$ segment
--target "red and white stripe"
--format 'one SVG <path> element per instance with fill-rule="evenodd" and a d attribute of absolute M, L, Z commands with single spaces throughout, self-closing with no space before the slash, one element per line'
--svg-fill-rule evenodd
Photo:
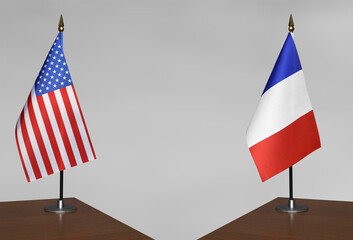
<path fill-rule="evenodd" d="M 275 85 L 264 93 L 248 128 L 246 137 L 249 148 L 263 182 L 275 175 L 293 165 L 312 152 L 321 146 L 320 139 L 312 107 L 306 87 L 303 71 L 300 70 Z"/>
<path fill-rule="evenodd" d="M 274 86 L 264 93 L 248 128 L 247 133 L 247 141 L 249 148 L 274 134 L 275 133 L 283 129 L 300 117 L 313 110 L 311 104 L 307 90 L 303 72 L 304 71 L 300 70 Z"/>
<path fill-rule="evenodd" d="M 29 182 L 74 166 L 96 159 L 94 151 L 76 94 L 74 87 L 75 86 L 71 85 L 36 97 L 34 86 L 31 92 L 17 122 L 16 129 L 16 140 L 22 163 L 27 179 Z"/>

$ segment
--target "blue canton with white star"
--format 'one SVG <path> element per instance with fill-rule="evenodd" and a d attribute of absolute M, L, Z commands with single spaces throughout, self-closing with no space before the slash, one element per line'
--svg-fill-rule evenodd
<path fill-rule="evenodd" d="M 35 92 L 37 96 L 39 96 L 49 92 L 54 91 L 59 89 L 73 84 L 66 61 L 63 51 L 63 43 L 62 32 L 60 32 L 52 46 L 36 80 L 35 85 Z"/>

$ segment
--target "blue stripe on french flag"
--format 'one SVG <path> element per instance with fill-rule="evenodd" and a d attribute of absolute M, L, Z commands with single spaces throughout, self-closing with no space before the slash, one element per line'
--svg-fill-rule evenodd
<path fill-rule="evenodd" d="M 289 33 L 265 88 L 256 111 L 251 121 L 247 131 L 247 143 L 262 180 L 265 181 L 275 175 L 288 168 L 321 146 L 317 127 L 310 100 L 307 91 L 304 76 L 298 55 L 291 32 Z"/>
<path fill-rule="evenodd" d="M 288 32 L 288 35 L 284 45 L 276 62 L 272 72 L 267 83 L 263 92 L 263 94 L 269 89 L 278 83 L 282 81 L 291 75 L 297 72 L 302 69 L 297 51 L 293 38 L 292 34 Z"/>

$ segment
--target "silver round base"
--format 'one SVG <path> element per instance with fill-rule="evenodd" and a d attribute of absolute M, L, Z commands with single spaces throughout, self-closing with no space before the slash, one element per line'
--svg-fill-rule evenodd
<path fill-rule="evenodd" d="M 294 213 L 303 212 L 308 211 L 308 207 L 305 205 L 300 204 L 296 204 L 294 200 L 290 200 L 289 199 L 288 204 L 283 204 L 276 206 L 276 210 L 281 212 Z"/>
<path fill-rule="evenodd" d="M 57 208 L 59 207 L 55 204 L 51 204 L 53 205 L 49 205 L 45 206 L 44 210 L 47 212 L 60 213 L 65 213 L 72 212 L 77 210 L 77 207 L 73 205 L 66 205 L 62 208 Z"/>
<path fill-rule="evenodd" d="M 63 200 L 58 200 L 58 202 L 57 204 L 53 204 L 45 206 L 44 209 L 46 212 L 59 213 L 66 213 L 73 212 L 77 210 L 77 207 L 73 205 L 66 204 L 65 205 Z"/>
<path fill-rule="evenodd" d="M 282 212 L 295 213 L 299 212 L 303 212 L 308 211 L 308 207 L 306 205 L 298 204 L 293 208 L 291 208 L 286 204 L 283 204 L 276 206 L 276 210 Z"/>
<path fill-rule="evenodd" d="M 304 212 L 308 211 L 309 208 L 307 206 L 300 204 L 296 204 L 294 199 L 289 199 L 288 202 L 288 204 L 283 204 L 276 206 L 276 210 L 281 212 L 294 213 L 300 212 Z"/>

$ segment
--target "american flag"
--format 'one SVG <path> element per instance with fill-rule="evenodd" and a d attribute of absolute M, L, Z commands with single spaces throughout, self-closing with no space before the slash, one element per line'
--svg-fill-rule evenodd
<path fill-rule="evenodd" d="M 24 170 L 28 183 L 29 182 L 75 166 L 96 159 L 95 153 L 86 126 L 63 51 L 63 35 L 60 31 L 43 65 L 21 113 L 18 119 L 15 132 L 17 145 Z"/>

